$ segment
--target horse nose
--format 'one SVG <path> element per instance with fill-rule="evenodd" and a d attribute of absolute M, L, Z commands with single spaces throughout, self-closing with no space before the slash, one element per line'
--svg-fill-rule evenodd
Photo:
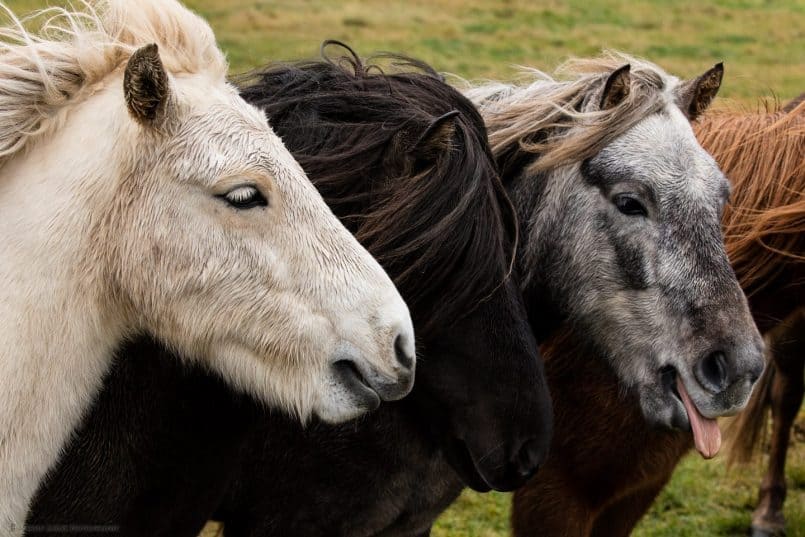
<path fill-rule="evenodd" d="M 366 375 L 372 386 L 383 401 L 396 401 L 406 396 L 411 390 L 414 383 L 416 358 L 412 331 L 403 327 L 395 333 L 393 340 L 393 348 L 396 364 L 393 368 L 393 372 L 380 373 L 372 368 Z"/>
<path fill-rule="evenodd" d="M 725 353 L 721 351 L 714 351 L 702 358 L 695 366 L 694 371 L 698 381 L 704 388 L 713 393 L 719 393 L 725 389 L 729 384 L 731 375 L 729 369 Z"/>
<path fill-rule="evenodd" d="M 404 333 L 399 333 L 395 336 L 394 343 L 394 348 L 397 360 L 400 365 L 407 370 L 413 369 L 415 362 L 415 355 L 413 342 L 409 341 L 408 336 Z"/>
<path fill-rule="evenodd" d="M 764 372 L 765 366 L 765 347 L 761 341 L 755 353 L 755 357 L 748 366 L 744 375 L 750 382 L 750 384 L 754 385 Z"/>
<path fill-rule="evenodd" d="M 522 443 L 519 450 L 514 453 L 512 463 L 519 477 L 525 480 L 529 479 L 536 473 L 543 462 L 547 453 L 543 442 L 537 438 L 530 438 Z"/>
<path fill-rule="evenodd" d="M 694 373 L 700 385 L 713 394 L 720 394 L 736 383 L 748 383 L 750 387 L 757 381 L 764 369 L 763 348 L 762 339 L 757 343 L 735 348 L 728 352 L 724 350 L 717 350 L 709 353 L 700 360 L 694 368 Z"/>

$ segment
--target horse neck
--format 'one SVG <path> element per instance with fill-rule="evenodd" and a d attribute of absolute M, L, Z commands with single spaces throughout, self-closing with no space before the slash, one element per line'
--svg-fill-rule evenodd
<path fill-rule="evenodd" d="M 0 342 L 0 378 L 8 389 L 0 390 L 0 522 L 20 523 L 38 481 L 50 465 L 99 386 L 117 341 L 123 337 L 124 320 L 110 311 L 113 300 L 101 290 L 104 280 L 100 253 L 106 248 L 91 239 L 90 232 L 104 216 L 102 208 L 110 208 L 115 185 L 112 145 L 116 143 L 112 132 L 75 132 L 70 126 L 99 124 L 87 115 L 98 115 L 98 108 L 83 107 L 58 131 L 44 137 L 26 151 L 14 157 L 0 168 Z"/>

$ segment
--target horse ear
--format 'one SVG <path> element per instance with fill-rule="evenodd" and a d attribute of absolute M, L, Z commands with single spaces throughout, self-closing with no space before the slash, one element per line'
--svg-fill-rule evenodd
<path fill-rule="evenodd" d="M 413 145 L 410 151 L 416 157 L 418 161 L 427 162 L 434 160 L 443 152 L 450 147 L 451 141 L 455 132 L 455 125 L 456 119 L 460 113 L 456 109 L 435 119 L 426 129 L 419 138 Z"/>
<path fill-rule="evenodd" d="M 159 55 L 157 44 L 151 44 L 136 50 L 129 60 L 125 70 L 124 79 L 124 94 L 129 113 L 139 122 L 146 125 L 153 125 L 164 118 L 170 93 L 169 79 Z"/>
<path fill-rule="evenodd" d="M 600 101 L 600 110 L 606 110 L 615 107 L 626 99 L 630 92 L 631 85 L 630 64 L 626 64 L 612 72 L 608 78 L 604 86 Z"/>
<path fill-rule="evenodd" d="M 722 81 L 724 68 L 722 63 L 720 62 L 700 76 L 692 80 L 682 83 L 677 92 L 677 101 L 684 114 L 692 121 L 696 119 L 702 112 L 704 112 L 714 99 L 720 87 Z"/>

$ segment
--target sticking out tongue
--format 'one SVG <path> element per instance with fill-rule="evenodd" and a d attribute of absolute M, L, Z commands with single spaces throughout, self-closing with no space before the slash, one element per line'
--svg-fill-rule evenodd
<path fill-rule="evenodd" d="M 709 459 L 715 456 L 719 451 L 721 444 L 721 432 L 716 420 L 707 418 L 702 416 L 688 394 L 683 383 L 679 377 L 677 377 L 677 388 L 683 403 L 686 409 L 694 438 L 695 446 L 703 458 Z"/>

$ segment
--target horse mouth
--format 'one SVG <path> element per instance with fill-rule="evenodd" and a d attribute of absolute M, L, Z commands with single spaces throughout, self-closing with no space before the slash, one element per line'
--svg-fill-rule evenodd
<path fill-rule="evenodd" d="M 349 392 L 353 404 L 358 407 L 365 410 L 370 411 L 377 409 L 380 405 L 381 399 L 377 392 L 372 388 L 353 361 L 349 360 L 340 360 L 332 364 L 335 377 L 341 386 Z"/>
<path fill-rule="evenodd" d="M 705 460 L 714 457 L 719 451 L 721 444 L 721 433 L 716 420 L 702 415 L 696 404 L 692 399 L 677 371 L 671 366 L 667 366 L 660 371 L 661 382 L 666 392 L 675 399 L 675 409 L 671 424 L 684 431 L 692 433 L 696 449 Z"/>
<path fill-rule="evenodd" d="M 449 440 L 449 445 L 445 452 L 447 460 L 457 473 L 466 486 L 478 492 L 488 492 L 493 488 L 486 480 L 477 466 L 467 445 L 464 441 L 457 438 L 453 438 Z"/>
<path fill-rule="evenodd" d="M 533 472 L 526 475 L 520 474 L 508 467 L 503 471 L 496 469 L 493 476 L 488 475 L 478 464 L 466 442 L 457 438 L 451 438 L 445 453 L 448 461 L 465 485 L 478 492 L 487 492 L 491 490 L 502 492 L 510 492 L 520 487 L 533 476 Z M 498 467 L 493 465 L 494 469 Z"/>
<path fill-rule="evenodd" d="M 679 402 L 681 405 L 682 400 L 677 387 L 677 382 L 678 372 L 673 366 L 667 365 L 660 369 L 660 377 L 661 383 L 666 392 L 674 396 Z"/>
<path fill-rule="evenodd" d="M 678 390 L 677 380 L 679 375 L 675 367 L 667 365 L 659 370 L 660 382 L 664 392 L 673 406 L 673 413 L 669 425 L 671 428 L 687 432 L 691 431 L 689 419 L 681 396 Z"/>

